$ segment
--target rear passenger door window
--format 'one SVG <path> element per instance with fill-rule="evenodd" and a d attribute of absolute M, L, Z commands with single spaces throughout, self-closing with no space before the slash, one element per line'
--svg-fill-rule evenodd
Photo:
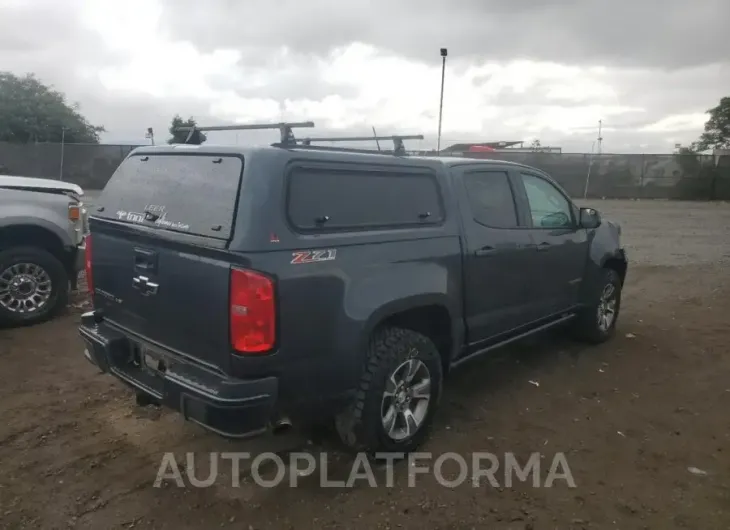
<path fill-rule="evenodd" d="M 520 173 L 524 185 L 529 205 L 533 228 L 546 228 L 550 229 L 561 228 L 569 228 L 573 227 L 572 209 L 569 201 L 552 183 L 540 177 L 525 173 Z"/>
<path fill-rule="evenodd" d="M 364 170 L 295 166 L 288 175 L 287 214 L 292 226 L 302 231 L 358 230 L 392 228 L 440 224 L 444 218 L 443 208 L 438 184 L 434 175 L 425 170 L 405 168 L 386 168 L 382 170 Z"/>
<path fill-rule="evenodd" d="M 464 180 L 472 214 L 475 221 L 482 225 L 493 228 L 514 228 L 518 226 L 517 212 L 512 191 L 507 172 L 503 171 L 481 171 L 465 173 Z"/>

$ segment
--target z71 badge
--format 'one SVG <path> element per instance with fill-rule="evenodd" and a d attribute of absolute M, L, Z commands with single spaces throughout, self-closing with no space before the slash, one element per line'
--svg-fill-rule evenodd
<path fill-rule="evenodd" d="M 330 261 L 336 259 L 336 249 L 328 249 L 324 250 L 297 251 L 292 253 L 293 258 L 290 263 L 293 264 L 299 264 L 319 262 Z"/>

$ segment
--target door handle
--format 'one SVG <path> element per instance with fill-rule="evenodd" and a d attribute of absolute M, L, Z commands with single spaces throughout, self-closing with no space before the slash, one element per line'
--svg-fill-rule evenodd
<path fill-rule="evenodd" d="M 134 248 L 134 267 L 136 271 L 140 271 L 144 273 L 151 272 L 156 272 L 157 268 L 157 253 L 153 251 L 138 248 Z"/>
<path fill-rule="evenodd" d="M 543 251 L 548 250 L 551 246 L 551 244 L 546 242 L 544 242 L 537 245 L 537 250 L 539 251 Z"/>
<path fill-rule="evenodd" d="M 475 253 L 473 254 L 478 257 L 488 256 L 489 255 L 495 253 L 497 249 L 491 246 L 485 246 L 473 252 Z"/>

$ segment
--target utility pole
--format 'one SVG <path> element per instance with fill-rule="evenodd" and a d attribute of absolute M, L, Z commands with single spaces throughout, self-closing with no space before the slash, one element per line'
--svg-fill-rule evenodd
<path fill-rule="evenodd" d="M 448 54 L 447 48 L 440 48 L 440 54 L 442 58 L 442 69 L 441 84 L 440 99 L 439 112 L 438 129 L 437 150 L 440 154 L 441 133 L 442 127 L 443 96 L 444 96 L 445 71 L 447 52 Z"/>
<path fill-rule="evenodd" d="M 601 155 L 602 151 L 602 141 L 603 139 L 601 135 L 602 129 L 602 120 L 599 120 L 598 134 L 597 143 L 597 154 Z"/>

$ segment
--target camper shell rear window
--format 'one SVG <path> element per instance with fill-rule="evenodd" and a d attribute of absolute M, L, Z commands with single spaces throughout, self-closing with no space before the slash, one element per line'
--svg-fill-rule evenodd
<path fill-rule="evenodd" d="M 240 155 L 184 154 L 153 154 L 141 153 L 132 155 L 123 161 L 113 175 L 101 195 L 98 203 L 104 210 L 96 212 L 95 216 L 144 226 L 226 240 L 231 237 L 244 162 Z"/>

